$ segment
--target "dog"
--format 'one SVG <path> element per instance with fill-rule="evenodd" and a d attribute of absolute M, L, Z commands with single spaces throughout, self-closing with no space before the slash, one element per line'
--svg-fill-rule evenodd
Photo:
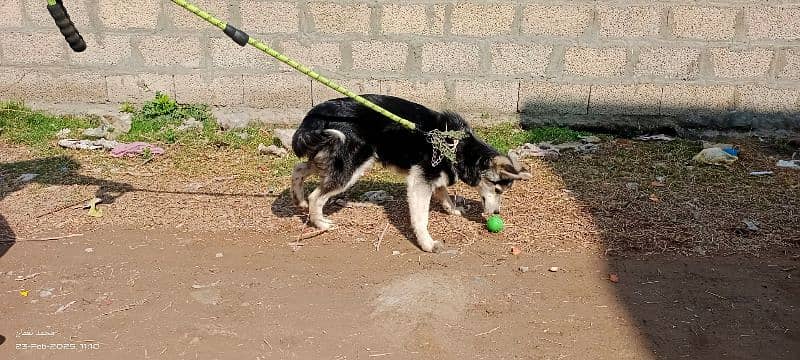
<path fill-rule="evenodd" d="M 386 167 L 406 175 L 407 193 L 411 224 L 419 247 L 425 252 L 438 252 L 443 247 L 439 241 L 434 241 L 428 231 L 429 202 L 433 196 L 440 202 L 447 213 L 461 216 L 465 210 L 456 207 L 446 188 L 460 180 L 479 191 L 482 201 L 484 214 L 499 214 L 502 194 L 517 180 L 531 179 L 531 172 L 514 157 L 503 155 L 475 135 L 472 129 L 462 117 L 452 112 L 436 112 L 422 105 L 396 97 L 368 94 L 363 97 L 391 112 L 414 123 L 417 130 L 411 130 L 348 98 L 333 99 L 317 105 L 308 112 L 292 137 L 292 150 L 300 158 L 307 157 L 307 162 L 300 163 L 294 168 L 292 178 L 292 195 L 295 205 L 308 210 L 310 222 L 321 230 L 331 229 L 334 224 L 323 215 L 323 207 L 330 198 L 347 190 L 378 160 Z M 455 162 L 444 158 L 435 166 L 432 161 L 435 153 L 424 132 L 435 130 L 463 130 L 467 137 L 448 143 L 455 148 Z M 306 199 L 303 188 L 304 180 L 313 173 L 320 177 L 320 184 Z"/>

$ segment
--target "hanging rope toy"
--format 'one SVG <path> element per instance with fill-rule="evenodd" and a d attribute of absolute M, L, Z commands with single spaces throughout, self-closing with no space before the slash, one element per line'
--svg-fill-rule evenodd
<path fill-rule="evenodd" d="M 259 40 L 251 37 L 244 32 L 220 20 L 185 0 L 171 0 L 171 1 L 219 28 L 236 43 L 243 47 L 248 44 L 260 50 L 295 69 L 305 75 L 350 98 L 362 105 L 373 110 L 412 131 L 419 131 L 414 123 L 396 115 L 374 103 L 358 95 L 307 67 L 274 50 Z M 436 167 L 444 157 L 455 163 L 455 149 L 459 141 L 467 136 L 464 130 L 450 131 L 443 131 L 435 129 L 424 133 L 428 142 L 432 144 L 432 164 Z M 86 45 L 71 20 L 61 0 L 47 0 L 49 12 L 72 49 L 76 52 L 80 52 L 86 50 Z"/>

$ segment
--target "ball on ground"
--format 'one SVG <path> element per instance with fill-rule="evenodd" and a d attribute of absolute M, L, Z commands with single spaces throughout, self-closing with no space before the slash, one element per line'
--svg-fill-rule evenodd
<path fill-rule="evenodd" d="M 501 232 L 504 228 L 504 223 L 502 219 L 499 215 L 491 215 L 487 220 L 486 225 L 487 229 L 491 232 L 493 233 L 497 233 Z"/>

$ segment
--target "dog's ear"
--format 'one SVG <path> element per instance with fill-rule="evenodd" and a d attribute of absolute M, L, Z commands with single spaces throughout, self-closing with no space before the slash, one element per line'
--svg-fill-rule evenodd
<path fill-rule="evenodd" d="M 504 156 L 500 155 L 496 156 L 492 159 L 492 165 L 495 172 L 503 178 L 511 180 L 528 180 L 532 178 L 532 175 L 525 164 L 522 163 L 514 152 L 510 151 L 508 156 Z"/>

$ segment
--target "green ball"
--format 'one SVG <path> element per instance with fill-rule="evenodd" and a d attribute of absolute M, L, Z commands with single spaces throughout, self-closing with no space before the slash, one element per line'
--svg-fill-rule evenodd
<path fill-rule="evenodd" d="M 487 229 L 491 232 L 493 233 L 497 233 L 501 232 L 504 228 L 504 223 L 502 219 L 499 215 L 491 215 L 487 220 L 486 225 Z"/>

